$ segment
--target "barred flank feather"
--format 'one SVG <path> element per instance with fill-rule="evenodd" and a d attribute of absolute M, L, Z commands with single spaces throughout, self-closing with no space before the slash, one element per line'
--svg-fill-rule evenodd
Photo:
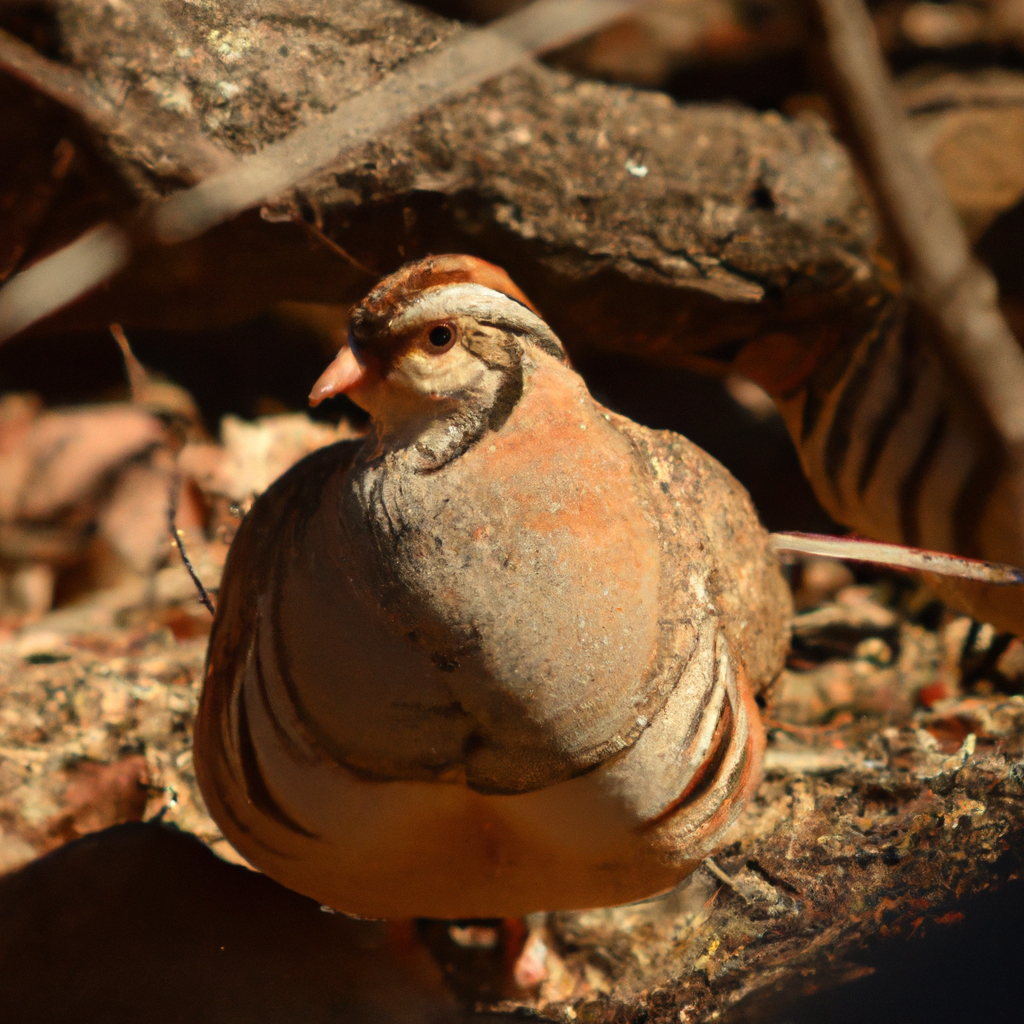
<path fill-rule="evenodd" d="M 981 428 L 946 366 L 907 321 L 903 300 L 894 296 L 880 306 L 874 329 L 849 346 L 816 352 L 798 379 L 780 380 L 780 354 L 801 350 L 796 339 L 755 342 L 737 359 L 737 368 L 770 391 L 785 420 L 818 499 L 833 518 L 869 538 L 1024 567 L 1024 513 L 1013 500 L 1000 446 Z M 996 588 L 977 582 L 930 579 L 948 602 L 1013 632 L 1024 633 L 1024 594 L 1020 588 Z"/>

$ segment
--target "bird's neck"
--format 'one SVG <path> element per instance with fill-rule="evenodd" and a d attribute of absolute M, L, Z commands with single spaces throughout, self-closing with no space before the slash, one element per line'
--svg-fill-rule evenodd
<path fill-rule="evenodd" d="M 411 471 L 428 472 L 439 469 L 467 451 L 486 430 L 486 410 L 454 408 L 442 410 L 431 410 L 429 415 L 390 420 L 378 419 L 372 422 L 364 449 L 366 461 L 398 462 Z"/>
<path fill-rule="evenodd" d="M 522 370 L 517 366 L 504 373 L 492 373 L 485 376 L 479 385 L 466 393 L 413 407 L 395 408 L 373 419 L 365 450 L 368 459 L 400 462 L 408 469 L 420 472 L 431 472 L 441 468 L 468 451 L 490 430 L 499 429 L 522 394 Z"/>

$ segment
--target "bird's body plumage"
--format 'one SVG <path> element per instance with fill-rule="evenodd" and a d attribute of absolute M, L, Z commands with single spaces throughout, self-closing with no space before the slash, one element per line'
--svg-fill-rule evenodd
<path fill-rule="evenodd" d="M 335 908 L 365 916 L 481 917 L 621 903 L 663 890 L 685 875 L 721 838 L 758 782 L 762 736 L 753 693 L 777 671 L 787 641 L 788 594 L 745 493 L 723 468 L 682 437 L 647 430 L 601 408 L 552 345 L 521 344 L 513 326 L 478 332 L 452 319 L 466 352 L 433 378 L 434 418 L 412 410 L 367 438 L 319 451 L 295 467 L 258 500 L 239 533 L 226 566 L 195 737 L 197 774 L 211 811 L 235 847 L 270 876 Z M 414 389 L 433 363 L 399 354 Z M 449 400 L 451 394 L 473 396 L 475 412 Z"/>

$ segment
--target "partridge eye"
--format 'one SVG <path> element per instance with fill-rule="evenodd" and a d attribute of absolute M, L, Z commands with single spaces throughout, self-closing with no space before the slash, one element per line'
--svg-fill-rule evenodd
<path fill-rule="evenodd" d="M 428 337 L 432 346 L 439 349 L 444 348 L 451 343 L 453 336 L 453 332 L 451 328 L 445 325 L 438 325 L 430 330 Z"/>

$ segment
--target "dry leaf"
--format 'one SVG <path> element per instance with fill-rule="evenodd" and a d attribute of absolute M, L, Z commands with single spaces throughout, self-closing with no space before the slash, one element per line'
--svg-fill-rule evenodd
<path fill-rule="evenodd" d="M 0 401 L 5 408 L 0 408 L 0 520 L 46 521 L 54 518 L 74 504 L 93 499 L 114 470 L 129 458 L 139 455 L 162 443 L 165 429 L 155 417 L 126 403 L 41 413 L 33 417 L 27 416 L 22 396 L 9 396 Z M 14 416 L 8 411 L 13 404 Z"/>
<path fill-rule="evenodd" d="M 221 495 L 235 502 L 244 502 L 263 491 L 278 477 L 305 456 L 320 448 L 338 441 L 358 436 L 358 432 L 344 420 L 336 427 L 312 421 L 303 412 L 263 417 L 251 423 L 234 416 L 225 416 L 221 425 L 222 446 L 207 444 L 188 444 L 179 455 L 179 468 L 208 493 Z"/>

